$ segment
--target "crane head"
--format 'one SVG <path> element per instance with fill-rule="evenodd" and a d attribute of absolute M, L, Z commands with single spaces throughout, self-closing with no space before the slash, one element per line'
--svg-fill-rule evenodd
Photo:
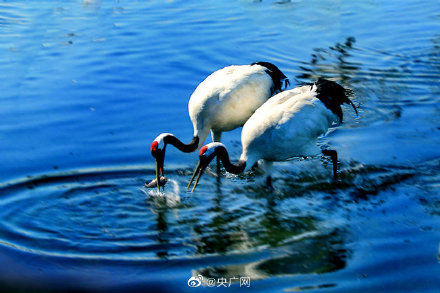
<path fill-rule="evenodd" d="M 221 148 L 225 148 L 223 144 L 218 142 L 214 142 L 206 145 L 201 148 L 199 152 L 199 161 L 194 171 L 189 183 L 187 187 L 187 192 L 197 174 L 197 177 L 191 192 L 193 192 L 195 189 L 202 175 L 206 168 L 213 159 L 218 155 L 219 155 L 219 151 Z"/>
<path fill-rule="evenodd" d="M 149 187 L 153 187 L 157 186 L 157 187 L 160 192 L 160 185 L 162 185 L 166 183 L 166 179 L 164 176 L 164 169 L 163 171 L 165 156 L 166 143 L 164 142 L 164 138 L 169 134 L 161 134 L 152 142 L 150 147 L 151 155 L 154 157 L 156 166 L 156 177 L 157 178 L 145 186 Z"/>

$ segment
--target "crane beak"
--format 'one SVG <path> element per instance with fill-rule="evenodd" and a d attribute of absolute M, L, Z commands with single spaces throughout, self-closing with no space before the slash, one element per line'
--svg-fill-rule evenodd
<path fill-rule="evenodd" d="M 160 178 L 164 176 L 164 168 L 163 170 L 164 163 L 165 151 L 163 150 L 164 151 L 159 151 L 157 156 L 156 157 L 156 181 L 158 190 L 160 193 Z"/>
<path fill-rule="evenodd" d="M 152 152 L 152 154 L 155 159 L 155 164 L 156 178 L 149 183 L 145 185 L 148 188 L 153 188 L 157 186 L 158 191 L 160 192 L 160 186 L 165 184 L 167 180 L 164 176 L 164 172 L 163 165 L 164 167 L 165 150 L 159 150 L 159 149 Z"/>
<path fill-rule="evenodd" d="M 156 177 L 155 181 L 156 180 L 158 192 L 160 192 L 160 166 L 158 161 L 156 160 Z"/>
<path fill-rule="evenodd" d="M 357 116 L 358 114 L 358 112 L 353 102 L 347 97 L 346 99 L 348 100 L 346 102 L 352 105 L 352 106 L 356 113 Z"/>
<path fill-rule="evenodd" d="M 187 187 L 187 191 L 188 191 L 193 181 L 197 174 L 197 177 L 191 192 L 194 192 L 195 188 L 196 188 L 201 177 L 206 168 L 215 156 L 206 157 L 204 156 L 200 156 L 200 159 L 195 169 L 194 170 L 193 174 Z"/>
<path fill-rule="evenodd" d="M 358 114 L 358 113 L 357 109 L 354 104 L 348 97 L 349 96 L 353 95 L 354 92 L 350 89 L 345 89 L 345 98 L 344 102 L 348 104 L 351 104 L 356 113 L 357 116 Z"/>

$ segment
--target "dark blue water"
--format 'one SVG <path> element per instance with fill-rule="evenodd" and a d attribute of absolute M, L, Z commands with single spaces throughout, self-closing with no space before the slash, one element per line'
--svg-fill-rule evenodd
<path fill-rule="evenodd" d="M 249 276 L 252 289 L 258 291 L 439 291 L 440 188 L 440 2 L 434 1 L 248 1 L 91 1 L 0 2 L 0 284 L 1 288 L 51 290 L 153 290 L 174 291 L 215 290 L 209 287 L 189 288 L 187 282 L 190 277 L 201 275 L 205 280 Z M 323 76 L 337 81 L 353 90 L 355 104 L 359 106 L 359 117 L 348 108 L 344 109 L 344 123 L 320 141 L 339 150 L 341 165 L 341 182 L 331 182 L 331 167 L 324 159 L 296 160 L 280 164 L 273 194 L 263 190 L 260 175 L 204 177 L 194 194 L 185 193 L 185 188 L 197 159 L 196 153 L 187 155 L 168 147 L 166 165 L 170 181 L 162 195 L 143 189 L 143 184 L 154 177 L 154 163 L 149 153 L 149 144 L 160 132 L 171 132 L 188 142 L 193 131 L 187 112 L 187 102 L 196 85 L 213 71 L 231 64 L 248 64 L 261 60 L 273 62 L 291 79 L 293 85 Z M 240 129 L 224 134 L 223 142 L 231 148 L 234 159 L 240 155 Z M 238 278 L 233 280 L 230 291 L 243 291 Z"/>

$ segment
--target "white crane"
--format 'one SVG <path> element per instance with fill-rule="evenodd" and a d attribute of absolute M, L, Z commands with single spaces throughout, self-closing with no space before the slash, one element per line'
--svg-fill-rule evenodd
<path fill-rule="evenodd" d="M 170 144 L 185 153 L 193 152 L 203 145 L 210 130 L 214 142 L 220 141 L 222 132 L 232 130 L 243 125 L 254 112 L 273 95 L 281 90 L 284 80 L 286 88 L 289 83 L 287 77 L 274 65 L 268 62 L 256 62 L 249 65 L 235 65 L 226 67 L 213 73 L 200 83 L 190 98 L 188 105 L 189 115 L 193 124 L 194 132 L 193 138 L 187 145 L 170 133 L 163 133 L 156 137 L 151 145 L 151 153 L 156 162 L 156 178 L 145 187 L 158 187 L 165 184 L 166 180 L 163 169 L 166 145 Z"/>
<path fill-rule="evenodd" d="M 356 108 L 352 102 L 347 96 L 344 88 L 335 82 L 320 78 L 317 82 L 279 93 L 262 105 L 249 119 L 243 127 L 241 138 L 242 146 L 242 152 L 239 160 L 236 164 L 231 163 L 225 146 L 218 142 L 209 143 L 201 148 L 199 154 L 199 162 L 188 185 L 188 189 L 198 173 L 192 192 L 196 187 L 199 180 L 209 162 L 215 157 L 219 158 L 228 173 L 239 174 L 248 170 L 259 160 L 263 160 L 266 169 L 270 169 L 273 161 L 283 161 L 295 157 L 314 156 L 322 154 L 332 158 L 334 179 L 337 179 L 337 152 L 333 150 L 322 150 L 317 146 L 316 141 L 319 136 L 326 133 L 329 127 L 336 122 L 342 122 L 343 117 L 341 104 L 350 102 L 357 114 Z M 271 187 L 271 178 L 269 173 L 267 184 Z"/>

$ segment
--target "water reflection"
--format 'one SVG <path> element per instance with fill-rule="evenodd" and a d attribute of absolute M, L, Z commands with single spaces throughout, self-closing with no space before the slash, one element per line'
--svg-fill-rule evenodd
<path fill-rule="evenodd" d="M 317 223 L 318 220 L 312 215 L 304 216 L 300 213 L 287 214 L 280 209 L 276 199 L 270 195 L 267 195 L 267 202 L 264 208 L 264 212 L 260 217 L 258 228 L 256 229 L 255 234 L 256 242 L 260 245 L 278 246 L 283 244 L 296 236 L 312 231 L 316 231 Z"/>
<path fill-rule="evenodd" d="M 329 49 L 317 48 L 314 49 L 314 53 L 311 54 L 311 59 L 309 63 L 303 62 L 299 67 L 302 72 L 296 78 L 303 82 L 308 82 L 311 80 L 315 80 L 320 77 L 333 78 L 339 81 L 344 85 L 350 84 L 350 80 L 360 71 L 360 64 L 348 60 L 351 56 L 350 51 L 354 50 L 353 46 L 356 41 L 354 37 L 347 37 L 345 42 L 339 42 L 334 45 L 329 47 Z"/>
<path fill-rule="evenodd" d="M 351 251 L 344 247 L 345 232 L 337 229 L 330 232 L 322 234 L 304 234 L 304 236 L 289 244 L 285 244 L 283 249 L 270 257 L 255 262 L 235 264 L 222 266 L 212 266 L 197 270 L 195 274 L 199 274 L 207 278 L 216 278 L 224 277 L 228 279 L 237 276 L 248 276 L 255 280 L 279 276 L 291 276 L 301 274 L 319 274 L 333 272 L 344 268 L 347 263 L 347 258 L 351 255 Z"/>
<path fill-rule="evenodd" d="M 246 187 L 246 191 L 234 188 L 230 194 L 222 192 L 218 178 L 216 180 L 218 188 L 211 198 L 212 206 L 206 210 L 207 216 L 201 221 L 193 226 L 193 231 L 198 235 L 193 240 L 196 246 L 198 254 L 227 253 L 239 250 L 244 251 L 254 248 L 267 246 L 274 247 L 281 245 L 290 239 L 301 234 L 315 230 L 317 226 L 315 217 L 310 215 L 306 216 L 298 212 L 287 214 L 282 210 L 283 206 L 277 200 L 277 196 L 267 193 L 264 189 L 252 184 Z M 238 207 L 231 207 L 231 202 L 235 202 L 235 198 L 248 199 L 247 203 Z M 250 186 L 255 189 L 251 192 Z"/>
<path fill-rule="evenodd" d="M 160 249 L 156 250 L 156 254 L 158 258 L 165 258 L 169 255 L 167 250 L 166 250 L 162 248 L 166 247 L 169 242 L 170 237 L 169 236 L 167 232 L 168 232 L 168 226 L 166 216 L 166 211 L 163 209 L 159 209 L 157 212 L 156 224 L 157 226 L 157 240 L 160 245 Z"/>
<path fill-rule="evenodd" d="M 197 224 L 193 227 L 193 231 L 198 235 L 194 240 L 198 254 L 220 253 L 224 253 L 235 250 L 246 249 L 250 247 L 249 238 L 246 232 L 243 230 L 241 225 L 235 221 L 238 218 L 245 215 L 244 212 L 239 210 L 231 211 L 226 207 L 223 206 L 224 195 L 222 194 L 221 187 L 220 178 L 216 178 L 216 185 L 217 189 L 211 200 L 213 205 L 206 212 L 210 215 L 207 222 Z"/>
<path fill-rule="evenodd" d="M 237 264 L 209 266 L 195 271 L 192 275 L 201 275 L 207 278 L 230 278 L 238 276 L 250 276 L 253 280 L 266 278 L 281 275 L 288 275 L 322 273 L 330 272 L 344 268 L 350 253 L 345 247 L 346 233 L 340 228 L 329 228 L 326 218 L 320 219 L 310 212 L 311 207 L 301 209 L 288 202 L 289 198 L 285 198 L 277 194 L 268 194 L 264 189 L 256 187 L 253 183 L 248 185 L 244 191 L 236 188 L 233 191 L 234 195 L 248 198 L 251 202 L 250 206 L 239 210 L 232 210 L 224 203 L 228 201 L 228 196 L 219 191 L 212 199 L 214 205 L 208 211 L 214 214 L 208 222 L 194 226 L 194 230 L 198 235 L 196 239 L 197 252 L 202 254 L 213 253 L 228 254 L 234 252 L 244 253 L 253 249 L 271 249 L 272 253 L 265 257 L 260 256 L 260 260 Z"/>
<path fill-rule="evenodd" d="M 440 76 L 436 67 L 439 49 L 437 37 L 432 40 L 433 48 L 430 54 L 421 56 L 419 51 L 398 54 L 388 51 L 356 47 L 356 39 L 352 37 L 347 37 L 344 42 L 338 42 L 334 45 L 327 48 L 314 48 L 309 62 L 301 62 L 299 66 L 300 72 L 296 77 L 299 83 L 309 82 L 320 77 L 324 77 L 336 80 L 350 89 L 354 89 L 355 100 L 362 103 L 361 112 L 366 114 L 362 122 L 368 124 L 373 120 L 382 119 L 399 119 L 402 106 L 426 101 L 426 94 L 432 95 L 432 91 L 423 91 L 420 87 L 423 83 L 432 88 L 433 81 Z M 351 123 L 347 119 L 345 123 Z M 375 108 L 370 108 L 373 104 Z"/>
<path fill-rule="evenodd" d="M 254 271 L 258 271 L 260 275 L 272 276 L 281 275 L 309 274 L 314 273 L 326 273 L 341 269 L 346 266 L 346 261 L 351 252 L 344 247 L 345 235 L 343 231 L 337 229 L 327 234 L 322 235 L 318 235 L 314 237 L 307 237 L 289 246 L 289 253 L 284 256 L 259 262 L 254 268 Z"/>

